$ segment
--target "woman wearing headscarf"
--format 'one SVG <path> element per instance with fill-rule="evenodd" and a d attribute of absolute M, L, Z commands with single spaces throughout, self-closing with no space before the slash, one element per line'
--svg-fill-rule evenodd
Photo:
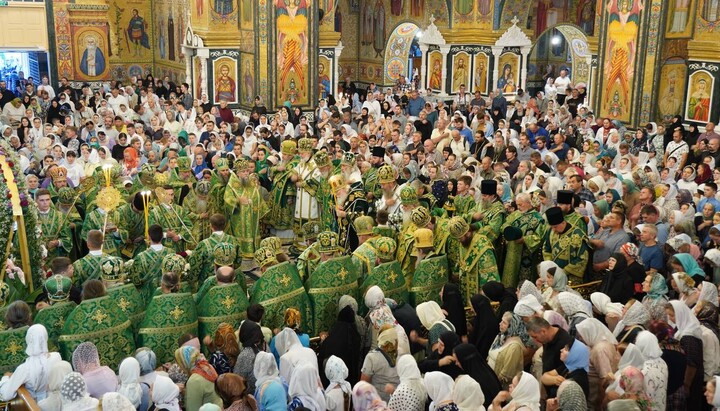
<path fill-rule="evenodd" d="M 390 411 L 386 403 L 379 395 L 376 389 L 373 385 L 363 381 L 359 381 L 353 388 L 352 395 L 353 411 Z"/>
<path fill-rule="evenodd" d="M 398 355 L 398 347 L 397 334 L 393 326 L 385 325 L 378 337 L 378 348 L 369 352 L 366 356 L 361 371 L 361 380 L 370 383 L 377 388 L 380 396 L 386 401 L 390 398 L 389 394 L 385 391 L 388 384 L 396 387 L 399 383 L 399 378 L 396 367 Z"/>
<path fill-rule="evenodd" d="M 84 342 L 77 346 L 73 354 L 72 359 L 73 369 L 82 375 L 86 382 L 88 392 L 91 397 L 99 399 L 107 392 L 112 392 L 116 391 L 118 382 L 117 378 L 113 370 L 106 366 L 101 366 L 97 347 L 91 342 Z"/>
<path fill-rule="evenodd" d="M 685 372 L 684 383 L 684 387 L 687 394 L 686 398 L 688 409 L 700 409 L 701 405 L 700 397 L 702 396 L 704 372 L 702 334 L 701 325 L 688 306 L 681 301 L 673 300 L 666 306 L 666 310 L 669 321 L 676 325 L 675 337 L 679 342 L 686 355 L 687 365 Z"/>
<path fill-rule="evenodd" d="M 488 411 L 512 410 L 519 411 L 540 411 L 540 386 L 538 381 L 530 374 L 526 372 L 523 372 L 514 377 L 509 391 L 502 391 L 495 396 L 490 407 L 488 407 Z M 508 402 L 507 407 L 502 407 L 502 402 Z"/>
<path fill-rule="evenodd" d="M 530 338 L 524 324 L 519 316 L 510 312 L 506 312 L 503 316 L 499 326 L 499 333 L 491 345 L 488 355 L 488 364 L 493 370 L 500 381 L 504 389 L 506 389 L 514 376 L 524 368 L 525 346 L 530 344 Z"/>
<path fill-rule="evenodd" d="M 643 284 L 643 290 L 646 294 L 642 301 L 649 315 L 651 320 L 665 320 L 666 316 L 665 311 L 665 306 L 668 301 L 666 296 L 668 292 L 668 287 L 665 279 L 660 273 L 654 273 L 650 275 L 647 275 Z"/>
<path fill-rule="evenodd" d="M 325 395 L 328 411 L 344 411 L 350 408 L 350 401 L 352 394 L 352 385 L 347 381 L 348 377 L 348 369 L 341 358 L 333 355 L 327 359 L 325 366 L 325 375 L 329 383 L 325 391 Z"/>
<path fill-rule="evenodd" d="M 436 352 L 435 350 L 418 364 L 419 369 L 423 373 L 434 371 L 438 371 L 446 373 L 454 379 L 463 372 L 457 365 L 454 360 L 453 353 L 454 348 L 462 342 L 456 333 L 451 331 L 446 331 L 440 335 Z"/>
<path fill-rule="evenodd" d="M 683 302 L 689 307 L 691 307 L 695 305 L 699 297 L 699 290 L 695 286 L 695 281 L 691 276 L 684 272 L 674 272 L 671 277 L 671 286 L 678 294 L 678 299 Z M 671 262 L 676 256 L 678 255 L 671 257 Z"/>
<path fill-rule="evenodd" d="M 558 299 L 562 312 L 565 316 L 568 322 L 570 336 L 576 337 L 576 326 L 589 318 L 592 318 L 592 314 L 591 309 L 587 303 L 588 302 L 578 295 L 565 291 L 558 294 Z"/>
<path fill-rule="evenodd" d="M 413 356 L 405 355 L 399 358 L 397 364 L 397 370 L 400 382 L 392 394 L 388 403 L 388 407 L 394 411 L 424 411 L 427 394 L 420 371 Z"/>
<path fill-rule="evenodd" d="M 123 150 L 123 159 L 120 163 L 122 167 L 121 175 L 125 177 L 134 177 L 138 173 L 140 165 L 140 161 L 138 157 L 138 151 L 133 147 L 128 147 Z"/>
<path fill-rule="evenodd" d="M 621 200 L 621 197 L 617 190 L 616 191 L 613 187 L 605 192 L 605 198 L 608 203 L 608 204 L 611 208 L 617 201 Z"/>
<path fill-rule="evenodd" d="M 15 397 L 18 389 L 23 385 L 27 388 L 33 398 L 38 401 L 44 399 L 47 395 L 49 373 L 53 365 L 61 360 L 60 355 L 56 352 L 49 353 L 47 345 L 48 337 L 46 328 L 42 325 L 36 324 L 29 327 L 25 335 L 26 347 L 25 352 L 27 356 L 26 360 L 16 368 L 10 376 L 3 377 L 0 381 L 0 399 L 7 401 Z"/>
<path fill-rule="evenodd" d="M 589 396 L 589 384 L 588 377 L 590 352 L 587 346 L 579 340 L 574 340 L 572 345 L 561 350 L 561 360 L 565 363 L 566 373 L 562 376 L 567 380 L 573 380 L 581 386 L 586 396 Z"/>
<path fill-rule="evenodd" d="M 600 409 L 602 403 L 604 390 L 612 380 L 608 375 L 612 375 L 617 372 L 620 355 L 616 349 L 617 341 L 612 333 L 607 327 L 598 320 L 594 318 L 590 318 L 577 325 L 577 338 L 584 342 L 590 349 L 588 380 L 590 389 L 588 399 L 588 404 L 591 409 Z"/>
<path fill-rule="evenodd" d="M 639 193 L 640 191 L 635 184 L 631 179 L 624 179 L 622 182 L 623 188 L 623 192 L 622 199 L 626 204 L 628 210 L 632 210 L 635 205 L 639 202 Z"/>
<path fill-rule="evenodd" d="M 705 390 L 705 398 L 708 404 L 713 406 L 712 411 L 716 411 L 720 410 L 720 391 L 718 388 L 720 381 L 720 376 L 714 376 L 711 380 L 707 382 Z"/>
<path fill-rule="evenodd" d="M 645 328 L 650 319 L 648 313 L 643 304 L 634 300 L 632 300 L 625 306 L 623 318 L 616 324 L 613 334 L 616 338 L 619 344 L 623 344 L 634 343 L 636 337 L 639 332 L 646 329 Z"/>
<path fill-rule="evenodd" d="M 140 363 L 133 357 L 129 357 L 121 362 L 118 375 L 120 384 L 117 392 L 127 398 L 133 406 L 139 411 L 144 411 L 149 408 L 150 400 L 149 385 L 140 383 Z"/>
<path fill-rule="evenodd" d="M 272 354 L 262 351 L 256 354 L 253 370 L 253 374 L 256 379 L 256 389 L 253 397 L 256 399 L 259 411 L 286 411 L 287 397 L 287 393 L 279 376 L 276 362 Z"/>
<path fill-rule="evenodd" d="M 482 286 L 482 294 L 488 297 L 491 301 L 499 303 L 499 306 L 496 315 L 497 321 L 499 322 L 505 312 L 511 312 L 517 303 L 517 296 L 513 293 L 511 289 L 507 289 L 501 282 L 495 281 L 489 281 Z"/>
<path fill-rule="evenodd" d="M 337 320 L 330 330 L 326 338 L 321 341 L 318 357 L 319 364 L 323 364 L 327 359 L 333 356 L 337 356 L 348 367 L 348 380 L 351 385 L 359 380 L 360 366 L 361 337 L 357 329 L 355 322 L 356 317 L 355 312 L 350 305 L 346 305 L 338 314 Z"/>
<path fill-rule="evenodd" d="M 626 304 L 634 294 L 634 284 L 632 279 L 628 272 L 627 260 L 622 253 L 617 252 L 612 254 L 608 261 L 609 265 L 606 274 L 602 280 L 598 291 L 607 295 L 612 302 Z"/>
<path fill-rule="evenodd" d="M 543 296 L 544 300 L 543 302 L 551 307 L 554 311 L 558 311 L 560 307 L 557 297 L 559 293 L 565 291 L 575 293 L 577 292 L 568 286 L 568 279 L 566 274 L 563 269 L 558 266 L 554 261 L 544 261 L 539 264 L 538 271 L 540 278 L 544 284 Z"/>
<path fill-rule="evenodd" d="M 496 394 L 501 391 L 501 384 L 496 375 L 475 347 L 469 344 L 459 344 L 454 351 L 454 355 L 458 364 L 462 369 L 464 374 L 470 375 L 474 379 L 481 385 L 482 390 L 486 397 L 485 407 L 490 404 L 491 398 L 495 398 Z"/>
<path fill-rule="evenodd" d="M 258 324 L 250 320 L 245 320 L 240 327 L 239 332 L 239 339 L 243 347 L 238 356 L 233 372 L 245 378 L 249 392 L 255 392 L 256 384 L 255 376 L 253 373 L 253 366 L 256 356 L 265 346 L 265 342 L 261 328 Z"/>
<path fill-rule="evenodd" d="M 62 405 L 61 387 L 64 380 L 67 375 L 73 372 L 71 364 L 66 361 L 58 360 L 52 362 L 49 372 L 47 390 L 47 396 L 42 400 L 38 401 L 38 405 L 42 411 L 61 411 Z"/>
<path fill-rule="evenodd" d="M 152 399 L 156 410 L 175 411 L 181 411 L 179 404 L 179 397 L 180 393 L 178 387 L 170 378 L 163 375 L 158 375 L 152 388 Z"/>
<path fill-rule="evenodd" d="M 585 395 L 580 386 L 574 380 L 567 380 L 560 384 L 556 398 L 547 400 L 547 404 L 546 411 L 554 411 L 558 410 L 565 411 L 586 411 L 589 409 Z"/>
<path fill-rule="evenodd" d="M 693 256 L 687 253 L 679 253 L 674 255 L 673 255 L 669 262 L 676 270 L 686 273 L 689 277 L 696 278 L 705 278 L 705 272 L 699 266 L 697 262 Z M 703 280 L 694 282 L 698 283 Z"/>
<path fill-rule="evenodd" d="M 423 381 L 426 390 L 431 402 L 429 407 L 429 411 L 457 411 L 458 408 L 453 399 L 454 382 L 448 375 L 438 372 L 430 372 L 425 374 Z M 474 404 L 477 406 L 481 404 Z"/>
<path fill-rule="evenodd" d="M 440 335 L 446 331 L 451 331 L 455 332 L 454 326 L 445 316 L 437 302 L 431 300 L 420 304 L 416 307 L 416 312 L 423 326 L 428 332 L 428 338 L 426 344 L 427 352 L 437 351 L 437 345 Z M 416 334 L 411 332 L 411 339 L 414 342 L 422 341 L 425 339 L 419 338 Z"/>
<path fill-rule="evenodd" d="M 77 372 L 70 372 L 64 379 L 60 389 L 62 401 L 61 411 L 97 411 L 99 403 L 98 399 L 90 397 L 87 390 L 86 383 L 82 375 Z"/>
<path fill-rule="evenodd" d="M 149 386 L 152 386 L 157 375 L 156 370 L 157 362 L 155 353 L 149 348 L 145 347 L 136 349 L 134 357 L 138 361 L 140 368 L 140 377 L 139 381 Z"/>
<path fill-rule="evenodd" d="M 175 352 L 175 358 L 177 363 L 182 370 L 190 375 L 185 385 L 185 405 L 186 411 L 198 411 L 201 406 L 206 403 L 212 403 L 222 407 L 222 401 L 215 391 L 214 384 L 218 376 L 217 372 L 195 347 L 188 346 L 179 347 Z"/>
<path fill-rule="evenodd" d="M 482 294 L 476 294 L 471 299 L 471 305 L 475 315 L 472 321 L 472 328 L 470 331 L 468 342 L 476 347 L 483 359 L 487 357 L 490 347 L 495 337 L 499 331 L 499 325 L 493 309 L 490 302 L 489 298 Z"/>
<path fill-rule="evenodd" d="M 687 362 L 686 356 L 679 342 L 673 336 L 674 330 L 664 321 L 652 321 L 649 327 L 649 331 L 655 335 L 662 351 L 662 360 L 666 363 L 668 370 L 674 370 L 669 375 L 667 381 L 667 409 L 678 410 L 686 410 L 685 399 L 684 379 Z"/>
<path fill-rule="evenodd" d="M 382 328 L 386 325 L 390 325 L 394 327 L 397 333 L 398 345 L 398 355 L 410 354 L 410 347 L 408 337 L 404 329 L 397 321 L 393 315 L 392 311 L 385 301 L 385 297 L 383 291 L 377 286 L 372 286 L 366 291 L 364 299 L 365 304 L 369 311 L 367 315 L 372 332 L 372 338 L 370 348 L 373 349 L 377 347 L 377 342 L 378 336 Z"/>
<path fill-rule="evenodd" d="M 467 322 L 465 310 L 465 305 L 458 285 L 453 283 L 446 283 L 441 290 L 440 296 L 442 303 L 442 309 L 447 313 L 446 317 L 453 325 L 458 336 L 463 337 L 468 335 L 467 326 Z"/>
<path fill-rule="evenodd" d="M 211 344 L 205 344 L 212 353 L 209 360 L 210 363 L 219 375 L 229 372 L 233 372 L 239 353 L 238 341 L 235 335 L 233 327 L 227 323 L 221 323 L 216 330 Z M 205 338 L 209 340 L 209 336 Z"/>
<path fill-rule="evenodd" d="M 644 377 L 640 369 L 634 366 L 627 366 L 620 372 L 619 387 L 624 391 L 619 397 L 615 394 L 610 394 L 608 399 L 613 400 L 617 399 L 624 400 L 630 400 L 634 401 L 641 411 L 650 411 L 652 408 L 652 403 L 649 397 L 645 392 Z"/>
<path fill-rule="evenodd" d="M 640 368 L 644 376 L 644 385 L 645 391 L 649 396 L 653 403 L 652 410 L 666 410 L 668 375 L 668 366 L 662 358 L 663 352 L 655 335 L 649 331 L 641 331 L 636 339 L 636 346 L 642 352 L 645 359 L 644 364 Z"/>
<path fill-rule="evenodd" d="M 115 392 L 111 392 L 103 395 L 104 396 L 100 399 L 100 403 L 102 411 L 131 411 L 135 410 L 130 400 L 121 394 Z"/>
<path fill-rule="evenodd" d="M 280 355 L 279 369 L 280 375 L 286 382 L 290 381 L 294 369 L 300 365 L 306 363 L 312 366 L 319 371 L 316 353 L 311 349 L 303 346 L 295 330 L 286 327 L 279 333 L 274 338 L 277 350 Z"/>
<path fill-rule="evenodd" d="M 219 376 L 215 383 L 215 387 L 217 392 L 222 399 L 224 411 L 257 411 L 257 405 L 255 399 L 247 393 L 247 386 L 243 377 L 232 373 L 226 373 Z"/>
<path fill-rule="evenodd" d="M 479 384 L 468 375 L 463 375 L 456 379 L 453 389 L 452 396 L 453 401 L 457 407 L 458 411 L 486 411 L 485 407 L 481 405 L 485 402 L 484 394 Z"/>

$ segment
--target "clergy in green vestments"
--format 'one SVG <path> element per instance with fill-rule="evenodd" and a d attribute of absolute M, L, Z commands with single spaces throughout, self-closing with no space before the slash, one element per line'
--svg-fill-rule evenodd
<path fill-rule="evenodd" d="M 81 289 L 88 280 L 100 278 L 100 273 L 101 261 L 104 254 L 102 250 L 103 242 L 103 233 L 99 230 L 90 230 L 87 235 L 87 245 L 89 250 L 88 254 L 73 263 L 74 274 L 73 279 L 73 283 Z"/>
<path fill-rule="evenodd" d="M 240 253 L 240 243 L 238 239 L 226 232 L 227 220 L 224 214 L 213 214 L 209 220 L 213 231 L 209 237 L 199 242 L 188 258 L 190 269 L 198 284 L 202 284 L 207 278 L 214 276 L 214 272 L 215 268 L 213 252 L 219 243 L 226 243 L 235 248 L 235 260 L 228 265 L 238 268 L 242 262 L 242 257 Z"/>
<path fill-rule="evenodd" d="M 41 240 L 47 250 L 47 261 L 51 261 L 53 258 L 61 256 L 68 256 L 73 246 L 73 241 L 69 225 L 64 220 L 64 215 L 56 210 L 52 205 L 51 197 L 49 191 L 45 189 L 39 189 L 36 193 L 36 201 L 38 208 L 38 217 L 42 235 Z"/>
<path fill-rule="evenodd" d="M 191 222 L 185 210 L 174 203 L 175 189 L 170 185 L 166 185 L 161 189 L 157 189 L 156 193 L 158 196 L 159 204 L 151 209 L 149 216 L 149 224 L 159 224 L 165 231 L 163 244 L 177 252 L 181 252 L 188 249 L 188 244 L 194 244 L 195 240 L 190 230 Z"/>
<path fill-rule="evenodd" d="M 353 223 L 358 236 L 359 246 L 354 250 L 352 250 L 352 259 L 357 268 L 360 270 L 359 277 L 362 282 L 371 273 L 376 264 L 377 254 L 374 240 L 381 237 L 374 234 L 373 230 L 374 222 L 372 217 L 368 216 L 362 216 L 355 219 Z"/>
<path fill-rule="evenodd" d="M 83 243 L 80 234 L 83 221 L 81 217 L 75 200 L 79 194 L 69 187 L 65 187 L 59 191 L 56 204 L 56 209 L 64 222 L 63 225 L 67 225 L 71 233 L 73 244 L 69 257 L 73 260 L 77 260 L 81 254 Z"/>
<path fill-rule="evenodd" d="M 243 159 L 236 161 L 237 175 L 231 174 L 225 193 L 225 215 L 229 217 L 229 223 L 226 232 L 237 238 L 240 243 L 240 257 L 247 260 L 253 259 L 255 250 L 259 245 L 260 237 L 260 220 L 267 214 L 268 210 L 265 202 L 261 195 L 259 183 L 256 176 L 250 174 L 254 169 L 253 163 Z"/>
<path fill-rule="evenodd" d="M 552 207 L 546 211 L 546 218 L 548 222 L 549 229 L 543 244 L 543 259 L 547 261 L 553 261 L 568 274 L 568 279 L 577 284 L 582 283 L 589 258 L 589 248 L 586 235 L 581 228 L 575 227 L 565 220 L 562 211 L 559 207 Z"/>
<path fill-rule="evenodd" d="M 519 193 L 516 199 L 517 210 L 509 215 L 503 227 L 503 232 L 506 243 L 504 265 L 502 279 L 503 284 L 509 288 L 515 288 L 526 279 L 532 282 L 537 278 L 536 266 L 542 261 L 542 253 L 541 246 L 546 234 L 546 224 L 541 214 L 533 207 L 530 195 L 526 193 Z"/>
<path fill-rule="evenodd" d="M 448 280 L 447 258 L 443 255 L 438 255 L 435 250 L 435 243 L 434 234 L 432 230 L 428 228 L 418 228 L 414 234 L 415 240 L 414 244 L 416 257 L 415 269 L 412 284 L 409 290 L 410 294 L 410 303 L 414 306 L 432 300 L 441 305 L 440 292 Z"/>
<path fill-rule="evenodd" d="M 34 317 L 34 323 L 44 325 L 48 333 L 48 347 L 50 351 L 56 351 L 58 348 L 58 339 L 63 329 L 66 319 L 76 306 L 76 304 L 69 300 L 72 287 L 72 280 L 68 277 L 60 274 L 56 274 L 46 280 L 44 284 L 44 289 L 47 294 L 49 303 L 42 302 L 35 305 L 38 310 Z"/>
<path fill-rule="evenodd" d="M 246 310 L 249 304 L 246 292 L 242 288 L 235 280 L 235 271 L 232 267 L 226 266 L 221 266 L 216 271 L 216 285 L 210 288 L 198 303 L 197 307 L 198 321 L 198 336 L 201 342 L 207 336 L 212 336 L 215 332 L 221 323 L 228 323 L 235 329 L 239 327 L 240 323 L 246 316 Z"/>
<path fill-rule="evenodd" d="M 448 223 L 450 234 L 457 239 L 460 245 L 459 262 L 459 278 L 452 279 L 460 283 L 461 291 L 466 305 L 470 305 L 470 298 L 479 292 L 482 286 L 489 281 L 499 281 L 500 278 L 492 244 L 486 236 L 476 231 L 471 231 L 471 227 L 463 217 L 458 216 L 452 218 Z"/>
<path fill-rule="evenodd" d="M 296 155 L 297 145 L 294 140 L 284 140 L 281 145 L 281 158 L 279 164 L 271 168 L 271 173 L 273 176 L 272 189 L 270 193 L 270 200 L 271 208 L 268 215 L 268 223 L 278 232 L 278 236 L 286 243 L 291 242 L 294 236 L 290 230 L 292 229 L 296 199 L 296 188 L 290 179 L 294 168 L 300 160 Z"/>
<path fill-rule="evenodd" d="M 118 207 L 117 212 L 121 217 L 120 226 L 127 234 L 127 238 L 121 249 L 121 253 L 124 258 L 132 258 L 136 256 L 141 252 L 146 249 L 145 236 L 144 202 L 141 194 L 138 192 L 132 198 L 131 202 Z"/>
<path fill-rule="evenodd" d="M 378 237 L 372 241 L 375 247 L 376 259 L 375 266 L 363 282 L 360 290 L 362 295 L 373 285 L 379 286 L 383 291 L 386 297 L 394 300 L 399 303 L 409 302 L 407 281 L 404 276 L 399 263 L 394 257 L 396 252 L 396 242 L 392 238 L 386 237 Z"/>
<path fill-rule="evenodd" d="M 134 284 L 127 282 L 127 273 L 135 261 L 131 260 L 126 263 L 119 259 L 108 256 L 104 256 L 101 262 L 101 277 L 107 293 L 119 308 L 128 318 L 131 322 L 132 332 L 136 332 L 145 311 L 146 302 Z"/>
<path fill-rule="evenodd" d="M 320 254 L 318 250 L 319 245 L 316 241 L 317 237 L 320 232 L 320 224 L 316 221 L 312 222 L 303 223 L 303 232 L 307 247 L 301 252 L 296 261 L 297 269 L 303 281 L 310 277 L 320 261 Z M 261 240 L 261 247 L 263 246 L 263 242 Z"/>
<path fill-rule="evenodd" d="M 162 261 L 167 255 L 171 255 L 175 253 L 173 249 L 166 247 L 162 244 L 163 234 L 163 230 L 161 226 L 154 224 L 149 227 L 148 231 L 150 239 L 150 246 L 145 250 L 141 252 L 133 259 L 133 263 L 130 270 L 130 274 L 129 278 L 141 293 L 144 302 L 149 302 L 156 288 L 162 275 Z"/>
<path fill-rule="evenodd" d="M 98 230 L 102 233 L 104 231 L 103 245 L 102 250 L 105 254 L 121 257 L 121 250 L 124 244 L 129 240 L 128 233 L 123 227 L 123 216 L 118 208 L 108 211 L 103 208 L 98 204 L 97 208 L 86 214 L 81 233 L 81 237 L 87 239 L 91 230 Z"/>

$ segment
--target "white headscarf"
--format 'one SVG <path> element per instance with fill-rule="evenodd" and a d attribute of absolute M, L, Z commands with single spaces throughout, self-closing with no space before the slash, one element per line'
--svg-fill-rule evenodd
<path fill-rule="evenodd" d="M 342 359 L 332 354 L 328 359 L 325 366 L 325 375 L 330 382 L 325 392 L 327 395 L 333 389 L 337 387 L 341 389 L 345 394 L 352 395 L 352 387 L 350 383 L 346 381 L 349 374 L 349 370 Z"/>
<path fill-rule="evenodd" d="M 414 357 L 410 355 L 403 355 L 398 358 L 396 367 L 400 382 L 390 399 L 387 405 L 394 411 L 415 411 L 418 405 L 424 405 L 427 399 L 427 393 L 421 374 Z"/>
<path fill-rule="evenodd" d="M 615 373 L 613 382 L 607 387 L 606 391 L 607 393 L 615 391 L 623 395 L 624 391 L 619 385 L 621 373 L 627 367 L 634 367 L 640 369 L 646 360 L 643 354 L 635 344 L 629 343 L 619 361 L 618 369 Z"/>
<path fill-rule="evenodd" d="M 576 325 L 576 329 L 578 334 L 589 347 L 592 347 L 601 342 L 606 341 L 616 346 L 617 340 L 611 331 L 600 321 L 594 318 L 589 318 Z"/>
<path fill-rule="evenodd" d="M 47 391 L 47 387 L 49 372 L 49 361 L 47 341 L 48 341 L 48 334 L 46 328 L 40 324 L 30 326 L 26 333 L 26 353 L 28 357 L 22 366 L 27 366 L 30 371 L 27 376 L 25 383 L 32 391 L 38 393 Z"/>
<path fill-rule="evenodd" d="M 636 338 L 635 344 L 637 348 L 641 351 L 646 361 L 651 360 L 660 359 L 663 353 L 659 345 L 658 339 L 654 334 L 649 331 L 641 331 Z"/>
<path fill-rule="evenodd" d="M 527 317 L 532 316 L 536 313 L 542 313 L 543 307 L 534 295 L 526 295 L 520 299 L 513 309 L 514 314 L 523 317 Z"/>
<path fill-rule="evenodd" d="M 66 376 L 72 372 L 72 367 L 70 363 L 66 361 L 59 361 L 51 364 L 48 380 L 48 384 L 47 397 L 43 400 L 39 401 L 38 404 L 43 411 L 60 411 L 62 402 L 62 398 L 60 392 L 63 381 Z"/>
<path fill-rule="evenodd" d="M 538 289 L 535 284 L 525 279 L 519 288 L 519 293 L 518 298 L 521 299 L 528 295 L 532 295 L 536 298 L 538 303 L 541 303 L 543 299 L 541 293 Z"/>
<path fill-rule="evenodd" d="M 673 300 L 669 302 L 673 307 L 675 315 L 675 325 L 677 329 L 674 337 L 678 340 L 685 336 L 691 336 L 700 339 L 702 338 L 702 331 L 700 323 L 690 309 L 685 303 L 678 300 Z"/>
<path fill-rule="evenodd" d="M 276 360 L 273 355 L 265 351 L 261 351 L 256 354 L 253 370 L 253 373 L 256 378 L 256 387 L 262 387 L 267 381 L 275 379 L 279 382 L 279 373 Z"/>
<path fill-rule="evenodd" d="M 141 405 L 143 392 L 139 383 L 140 373 L 140 363 L 133 357 L 129 357 L 121 362 L 119 369 L 119 374 L 120 386 L 117 392 L 127 398 L 132 404 L 136 408 Z"/>
<path fill-rule="evenodd" d="M 326 410 L 326 403 L 325 394 L 319 385 L 319 377 L 317 369 L 311 365 L 303 363 L 294 369 L 289 384 L 288 395 L 292 398 L 298 397 L 302 402 L 303 406 L 312 410 L 321 411 Z"/>
<path fill-rule="evenodd" d="M 416 308 L 416 312 L 420 321 L 424 327 L 428 330 L 430 330 L 434 324 L 442 321 L 446 318 L 437 302 L 431 300 L 431 301 L 420 303 Z"/>
<path fill-rule="evenodd" d="M 424 384 L 428 395 L 432 401 L 429 407 L 429 411 L 435 411 L 440 406 L 453 401 L 452 394 L 454 383 L 453 379 L 448 375 L 442 372 L 434 371 L 425 374 L 424 379 Z"/>
<path fill-rule="evenodd" d="M 179 394 L 179 388 L 170 378 L 163 375 L 158 375 L 155 380 L 152 391 L 152 399 L 157 408 L 165 408 L 171 411 L 181 411 L 178 398 Z"/>
<path fill-rule="evenodd" d="M 108 392 L 102 396 L 102 400 L 101 402 L 103 411 L 135 411 L 136 407 L 127 398 L 121 394 L 117 392 Z"/>
<path fill-rule="evenodd" d="M 619 303 L 612 303 L 610 297 L 603 293 L 599 292 L 595 292 L 590 295 L 590 299 L 593 305 L 601 314 L 606 315 L 610 314 L 614 315 L 621 316 L 622 314 L 623 305 Z"/>
<path fill-rule="evenodd" d="M 280 356 L 284 355 L 293 348 L 302 346 L 302 345 L 297 334 L 293 329 L 286 327 L 275 337 L 275 347 Z"/>
<path fill-rule="evenodd" d="M 540 411 L 540 387 L 536 378 L 527 372 L 522 372 L 522 376 L 511 393 L 512 400 L 510 404 L 514 404 L 518 408 L 522 406 L 526 407 L 532 411 Z"/>
<path fill-rule="evenodd" d="M 564 291 L 558 294 L 558 301 L 563 311 L 568 318 L 568 319 L 577 315 L 584 316 L 589 318 L 593 316 L 587 305 L 580 295 L 565 291 Z"/>
<path fill-rule="evenodd" d="M 712 304 L 716 307 L 718 307 L 718 291 L 716 286 L 712 283 L 703 280 L 701 287 L 700 295 L 699 296 L 698 301 L 706 301 Z"/>
<path fill-rule="evenodd" d="M 66 375 L 61 386 L 62 406 L 62 411 L 96 411 L 98 406 L 99 400 L 90 397 L 87 391 L 87 387 L 85 381 L 80 373 L 76 372 L 72 372 Z"/>
<path fill-rule="evenodd" d="M 647 310 L 643 304 L 639 302 L 635 302 L 630 306 L 621 320 L 617 324 L 613 333 L 616 338 L 623 332 L 626 326 L 639 325 L 645 327 L 646 323 L 650 320 L 650 316 Z"/>
<path fill-rule="evenodd" d="M 720 376 L 714 376 L 714 379 L 716 387 L 715 393 L 712 401 L 712 405 L 715 407 L 720 407 L 720 389 L 716 388 L 720 386 Z"/>
<path fill-rule="evenodd" d="M 486 409 L 483 405 L 485 401 L 484 394 L 478 382 L 468 375 L 461 375 L 456 379 L 452 395 L 453 400 L 457 406 L 459 411 L 485 411 Z"/>

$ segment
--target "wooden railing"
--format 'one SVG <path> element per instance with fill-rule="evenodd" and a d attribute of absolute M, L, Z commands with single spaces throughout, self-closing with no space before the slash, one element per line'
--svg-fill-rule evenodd
<path fill-rule="evenodd" d="M 12 400 L 8 402 L 0 402 L 0 410 L 17 411 L 41 411 L 41 410 L 34 398 L 30 394 L 28 390 L 22 385 L 18 390 L 16 397 Z"/>

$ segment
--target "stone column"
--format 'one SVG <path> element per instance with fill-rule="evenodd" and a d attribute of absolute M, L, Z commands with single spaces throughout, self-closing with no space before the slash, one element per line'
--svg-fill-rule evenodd
<path fill-rule="evenodd" d="M 427 88 L 426 79 L 427 56 L 429 45 L 420 43 L 419 47 L 421 51 L 421 64 L 419 76 L 419 88 Z"/>
<path fill-rule="evenodd" d="M 528 60 L 529 53 L 531 52 L 531 47 L 526 46 L 520 48 L 521 53 L 522 57 L 521 76 L 521 84 L 520 88 L 521 88 L 525 91 L 527 90 L 526 87 L 527 76 Z"/>
<path fill-rule="evenodd" d="M 194 83 L 194 77 L 192 74 L 192 63 L 193 53 L 194 49 L 183 45 L 182 48 L 182 52 L 185 58 L 186 82 L 191 85 L 191 90 L 196 90 L 196 86 Z M 196 96 L 196 98 L 200 98 L 200 96 Z"/>
<path fill-rule="evenodd" d="M 447 57 L 449 53 L 450 49 L 450 45 L 440 45 L 440 51 L 442 55 L 442 81 L 441 88 L 439 96 L 446 96 L 449 94 L 446 92 L 447 84 L 446 86 L 447 80 L 447 69 L 448 71 L 447 62 Z"/>
<path fill-rule="evenodd" d="M 334 95 L 338 94 L 337 93 L 338 84 L 340 83 L 339 70 L 339 59 L 341 54 L 344 47 L 340 40 L 335 48 L 334 63 L 333 77 L 331 87 L 334 88 L 328 91 L 328 92 Z M 351 102 L 352 97 L 351 95 L 350 100 Z"/>
<path fill-rule="evenodd" d="M 209 57 L 209 48 L 198 48 L 197 51 L 197 56 L 200 57 L 201 65 L 201 89 L 202 93 L 208 94 L 208 80 L 207 61 Z M 212 102 L 212 97 L 210 97 L 210 98 Z"/>
<path fill-rule="evenodd" d="M 497 87 L 497 81 L 499 77 L 499 58 L 502 53 L 503 47 L 501 46 L 493 46 L 491 47 L 494 58 L 493 67 L 493 75 L 492 77 L 490 91 L 494 92 Z"/>

